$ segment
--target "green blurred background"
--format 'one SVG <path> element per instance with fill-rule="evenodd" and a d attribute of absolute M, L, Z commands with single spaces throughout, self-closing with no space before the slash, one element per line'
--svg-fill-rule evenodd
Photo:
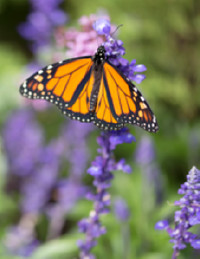
<path fill-rule="evenodd" d="M 114 0 L 110 1 L 104 0 L 91 1 L 87 0 L 79 1 L 67 0 L 61 6 L 69 16 L 68 26 L 77 24 L 77 20 L 83 15 L 88 15 L 103 10 L 110 14 L 111 22 L 117 25 L 124 24 L 119 30 L 119 37 L 124 43 L 126 50 L 125 57 L 129 60 L 136 59 L 139 64 L 147 65 L 146 80 L 138 87 L 142 92 L 150 104 L 157 118 L 160 129 L 158 133 L 150 136 L 155 145 L 156 158 L 155 162 L 160 171 L 162 182 L 162 201 L 158 203 L 154 188 L 149 185 L 148 179 L 144 177 L 141 167 L 135 163 L 134 154 L 137 145 L 142 138 L 150 133 L 130 126 L 131 133 L 136 136 L 136 143 L 129 145 L 123 145 L 118 147 L 115 153 L 117 158 L 125 157 L 133 169 L 133 175 L 127 175 L 117 172 L 110 191 L 113 197 L 121 196 L 126 200 L 131 212 L 131 216 L 128 222 L 124 224 L 118 222 L 112 213 L 101 218 L 107 229 L 107 234 L 100 238 L 99 244 L 94 250 L 97 258 L 130 259 L 166 259 L 171 257 L 172 251 L 172 246 L 166 233 L 154 231 L 154 224 L 160 219 L 173 217 L 174 207 L 170 205 L 178 198 L 177 191 L 179 187 L 186 179 L 186 175 L 193 165 L 200 167 L 200 115 L 200 75 L 199 71 L 200 65 L 200 0 L 146 0 L 142 1 L 136 0 Z M 19 94 L 18 87 L 24 78 L 25 66 L 30 63 L 33 57 L 28 47 L 27 41 L 21 38 L 16 29 L 21 22 L 25 21 L 30 9 L 29 1 L 24 0 L 1 0 L 0 5 L 0 124 L 2 129 L 7 118 L 13 111 L 21 106 L 22 98 Z M 5 185 L 7 169 L 6 156 L 0 139 L 1 150 L 0 163 L 1 178 L 0 189 L 0 237 L 4 240 L 6 229 L 17 222 L 19 215 L 17 200 L 5 193 Z M 62 237 L 51 241 L 45 241 L 38 254 L 34 255 L 33 259 L 66 258 L 76 258 L 77 251 L 75 245 L 76 235 L 69 235 L 65 232 Z M 87 215 L 91 207 L 91 203 L 81 200 L 67 217 L 73 219 L 74 233 L 78 232 L 76 228 L 76 222 Z M 188 248 L 182 252 L 180 258 L 199 258 L 200 255 Z M 89 143 L 93 159 L 96 154 L 95 137 L 99 134 L 99 130 L 91 136 Z M 129 238 L 127 254 L 123 255 L 124 248 L 123 231 L 128 232 Z M 54 108 L 53 117 L 50 123 L 52 133 L 58 112 Z M 0 258 L 16 258 L 6 254 L 2 247 Z M 65 120 L 60 115 L 60 121 Z M 43 118 L 41 124 L 46 122 Z M 47 120 L 51 120 L 50 115 Z"/>

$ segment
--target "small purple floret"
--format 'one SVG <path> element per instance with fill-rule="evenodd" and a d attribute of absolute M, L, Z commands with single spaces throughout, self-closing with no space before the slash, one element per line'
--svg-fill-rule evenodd
<path fill-rule="evenodd" d="M 111 28 L 111 26 L 110 21 L 109 21 L 106 19 L 101 18 L 97 20 L 96 20 L 94 24 L 93 25 L 94 30 L 96 30 L 99 35 L 109 35 Z"/>
<path fill-rule="evenodd" d="M 155 225 L 155 229 L 158 230 L 162 230 L 167 228 L 169 224 L 167 220 L 161 220 L 163 221 L 158 221 Z"/>

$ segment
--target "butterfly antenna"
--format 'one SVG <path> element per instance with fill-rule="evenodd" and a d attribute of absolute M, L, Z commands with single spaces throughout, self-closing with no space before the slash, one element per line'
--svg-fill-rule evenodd
<path fill-rule="evenodd" d="M 112 36 L 117 32 L 119 28 L 123 26 L 123 24 L 119 24 L 121 25 L 118 25 L 114 31 L 114 32 L 111 33 L 111 37 Z"/>

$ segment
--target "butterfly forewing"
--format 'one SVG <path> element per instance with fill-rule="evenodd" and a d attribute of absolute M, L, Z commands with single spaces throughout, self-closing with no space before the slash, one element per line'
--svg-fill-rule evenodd
<path fill-rule="evenodd" d="M 91 57 L 82 57 L 84 58 L 79 58 L 68 60 L 48 66 L 40 70 L 29 78 L 21 85 L 20 90 L 22 95 L 32 99 L 44 99 L 48 101 L 57 105 L 62 111 L 66 115 L 74 119 L 88 122 L 92 120 L 92 115 L 89 109 L 89 103 L 92 87 L 94 81 L 94 77 L 92 71 L 92 65 L 93 63 Z"/>

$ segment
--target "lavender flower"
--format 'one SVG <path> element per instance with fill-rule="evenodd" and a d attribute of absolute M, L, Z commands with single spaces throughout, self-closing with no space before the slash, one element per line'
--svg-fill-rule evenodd
<path fill-rule="evenodd" d="M 56 52 L 50 54 L 50 47 L 52 44 L 52 40 L 55 33 L 59 28 L 67 22 L 68 18 L 67 14 L 59 8 L 59 4 L 63 2 L 63 0 L 41 0 L 43 1 L 35 0 L 29 0 L 32 8 L 32 12 L 27 16 L 27 22 L 21 23 L 18 27 L 18 31 L 20 35 L 31 43 L 31 49 L 34 55 L 34 61 L 26 66 L 26 70 L 24 73 L 23 79 L 26 78 L 41 68 L 44 64 L 41 58 L 41 52 L 43 53 L 45 47 L 45 52 L 47 52 L 47 58 L 45 61 L 46 64 L 47 60 L 52 63 L 55 62 L 54 56 Z M 35 100 L 34 102 L 24 98 L 23 103 L 27 104 L 32 107 L 36 110 L 42 110 L 46 109 L 50 107 L 49 103 L 42 100 Z"/>
<path fill-rule="evenodd" d="M 15 182 L 16 188 L 24 196 L 21 200 L 21 205 L 22 213 L 32 213 L 37 214 L 45 205 L 49 198 L 51 190 L 55 184 L 58 174 L 60 164 L 59 153 L 53 140 L 48 146 L 44 146 L 44 140 L 43 131 L 36 121 L 33 111 L 27 110 L 18 110 L 12 114 L 5 124 L 3 132 L 3 138 L 4 146 L 8 161 L 9 176 L 8 181 L 8 186 L 11 185 L 13 178 L 18 181 Z"/>
<path fill-rule="evenodd" d="M 100 35 L 109 35 L 110 33 L 111 28 L 110 23 L 110 22 L 111 21 L 101 18 L 97 20 L 93 23 L 93 29 L 95 29 L 98 33 Z"/>
<path fill-rule="evenodd" d="M 92 125 L 86 124 L 81 124 L 77 121 L 71 120 L 63 126 L 60 136 L 56 143 L 59 147 L 60 156 L 64 159 L 69 162 L 68 177 L 66 178 L 58 179 L 55 186 L 57 195 L 57 202 L 48 205 L 46 211 L 50 219 L 49 238 L 55 237 L 59 235 L 61 231 L 65 221 L 65 215 L 74 207 L 78 200 L 85 196 L 87 188 L 83 185 L 82 181 L 83 173 L 86 168 L 89 158 L 89 152 L 87 144 L 87 138 L 88 136 L 94 128 Z M 72 131 L 73 133 L 73 139 L 72 136 Z"/>
<path fill-rule="evenodd" d="M 98 47 L 98 44 L 102 44 L 106 36 L 102 35 L 97 35 L 97 32 L 93 29 L 93 25 L 98 18 L 98 16 L 93 14 L 88 17 L 84 16 L 79 19 L 80 30 L 79 31 L 74 28 L 70 28 L 66 31 L 63 32 L 57 31 L 56 34 L 57 45 L 60 47 L 67 47 L 67 50 L 66 55 L 68 58 L 75 57 L 91 55 L 94 55 Z M 108 22 L 107 22 L 107 27 L 106 31 L 108 31 L 110 27 L 110 23 Z M 109 21 L 109 17 L 105 16 L 106 20 Z M 104 29 L 104 25 L 102 28 Z"/>
<path fill-rule="evenodd" d="M 51 143 L 47 146 L 42 148 L 36 164 L 34 172 L 28 177 L 24 180 L 21 189 L 22 195 L 22 213 L 28 213 L 39 214 L 45 207 L 48 202 L 49 198 L 50 198 L 51 192 L 55 185 L 57 180 L 60 167 L 60 158 L 57 153 L 55 147 L 55 142 Z"/>
<path fill-rule="evenodd" d="M 154 145 L 153 139 L 149 136 L 143 136 L 139 142 L 136 149 L 135 156 L 136 163 L 140 166 L 142 174 L 144 187 L 143 189 L 145 193 L 144 195 L 145 197 L 147 191 L 151 191 L 153 185 L 153 189 L 155 196 L 157 205 L 161 203 L 163 199 L 164 189 L 163 181 L 159 166 L 156 162 L 155 146 Z"/>
<path fill-rule="evenodd" d="M 90 252 L 93 247 L 97 244 L 96 238 L 106 233 L 106 229 L 101 225 L 100 218 L 101 215 L 109 212 L 110 199 L 110 195 L 107 190 L 110 186 L 113 178 L 113 174 L 111 172 L 118 169 L 118 163 L 114 160 L 112 152 L 114 146 L 120 143 L 128 143 L 132 142 L 135 138 L 130 138 L 128 131 L 121 130 L 115 133 L 115 137 L 117 137 L 120 141 L 116 144 L 115 138 L 113 138 L 112 132 L 102 132 L 100 137 L 98 137 L 97 141 L 100 146 L 100 149 L 98 149 L 99 157 L 98 155 L 93 163 L 92 161 L 92 166 L 88 169 L 87 173 L 94 177 L 93 185 L 97 188 L 96 194 L 88 193 L 86 197 L 94 202 L 94 207 L 90 214 L 89 218 L 81 220 L 79 223 L 79 231 L 85 233 L 86 237 L 84 241 L 79 239 L 78 244 L 81 251 L 80 258 L 95 258 Z M 126 166 L 125 163 L 123 168 L 122 166 L 122 171 L 125 167 L 126 172 Z"/>
<path fill-rule="evenodd" d="M 3 133 L 3 140 L 5 151 L 7 155 L 7 158 L 9 166 L 9 175 L 25 176 L 30 175 L 33 171 L 35 167 L 36 162 L 40 154 L 43 141 L 43 133 L 40 127 L 34 118 L 34 113 L 29 110 L 18 110 L 13 113 L 7 120 L 4 126 Z"/>
<path fill-rule="evenodd" d="M 121 222 L 121 237 L 122 249 L 122 253 L 121 258 L 128 258 L 128 254 L 130 253 L 130 228 L 128 220 L 129 220 L 130 216 L 130 211 L 127 205 L 125 200 L 121 198 L 117 198 L 115 201 L 114 205 L 114 209 L 115 215 L 118 221 Z"/>
<path fill-rule="evenodd" d="M 126 203 L 122 198 L 118 198 L 115 202 L 114 207 L 116 217 L 119 221 L 124 222 L 128 220 L 130 216 L 130 212 Z"/>
<path fill-rule="evenodd" d="M 33 111 L 27 110 L 18 110 L 9 117 L 4 127 L 3 134 L 3 138 L 4 146 L 8 161 L 9 176 L 8 181 L 9 190 L 13 190 L 14 185 L 16 190 L 22 194 L 21 203 L 21 211 L 22 215 L 27 213 L 36 214 L 47 212 L 51 215 L 51 219 L 55 219 L 56 215 L 62 211 L 64 221 L 64 216 L 85 193 L 86 189 L 81 183 L 82 173 L 86 167 L 89 157 L 89 152 L 86 143 L 86 138 L 93 128 L 88 124 L 81 124 L 75 121 L 71 121 L 63 127 L 60 138 L 52 140 L 48 145 L 44 145 L 44 140 L 43 131 L 36 121 Z M 62 159 L 68 159 L 70 166 L 70 171 L 68 179 L 59 179 L 58 175 L 61 167 Z M 53 206 L 49 206 L 49 200 L 53 189 L 57 189 L 58 195 L 57 201 Z M 74 138 L 70 138 L 73 131 Z M 79 163 L 76 162 L 78 158 Z"/>
<path fill-rule="evenodd" d="M 198 235 L 191 232 L 188 230 L 192 227 L 200 224 L 200 190 L 199 192 L 200 186 L 200 171 L 194 166 L 189 172 L 187 176 L 187 182 L 186 182 L 180 186 L 182 187 L 178 190 L 178 194 L 184 195 L 179 201 L 175 201 L 174 205 L 180 208 L 180 210 L 176 210 L 174 218 L 175 225 L 174 229 L 170 227 L 167 221 L 160 221 L 155 225 L 156 229 L 166 229 L 171 238 L 170 242 L 175 243 L 173 247 L 174 251 L 172 257 L 174 259 L 178 257 L 180 250 L 184 249 L 188 243 L 195 249 L 200 249 L 200 238 Z"/>
<path fill-rule="evenodd" d="M 83 124 L 78 122 L 79 121 L 70 120 L 69 122 L 65 124 L 62 130 L 60 139 L 59 140 L 61 144 L 63 149 L 63 153 L 65 157 L 70 163 L 70 171 L 73 176 L 79 179 L 82 177 L 83 171 L 86 169 L 87 163 L 89 159 L 89 151 L 87 143 L 87 138 L 92 131 L 94 130 L 94 126 L 87 123 Z M 72 136 L 72 131 L 73 133 L 73 139 Z"/>
<path fill-rule="evenodd" d="M 147 136 L 143 136 L 137 146 L 137 148 L 135 154 L 135 158 L 136 162 L 142 166 L 147 166 L 155 160 L 155 150 L 154 143 L 151 137 Z"/>
<path fill-rule="evenodd" d="M 91 15 L 88 17 L 84 16 L 79 19 L 79 23 L 81 26 L 80 32 L 73 28 L 67 30 L 64 34 L 64 37 L 58 30 L 56 38 L 58 46 L 64 47 L 65 45 L 68 49 L 66 53 L 67 57 L 75 57 L 89 55 L 94 55 L 97 49 L 98 45 L 103 45 L 106 50 L 106 54 L 112 64 L 118 67 L 120 71 L 122 71 L 125 76 L 139 84 L 146 78 L 145 75 L 141 74 L 142 72 L 146 71 L 146 67 L 143 65 L 136 65 L 136 61 L 135 59 L 130 62 L 121 56 L 125 55 L 125 50 L 123 46 L 123 42 L 121 40 L 117 40 L 112 37 L 110 33 L 112 33 L 112 28 L 114 31 L 114 25 L 111 24 L 108 16 L 105 15 L 99 19 L 97 15 Z M 98 35 L 98 40 L 96 39 Z"/>
<path fill-rule="evenodd" d="M 27 214 L 22 217 L 19 224 L 16 226 L 10 228 L 7 233 L 5 238 L 4 245 L 7 250 L 14 255 L 16 255 L 20 256 L 20 258 L 30 257 L 35 250 L 36 250 L 39 245 L 39 241 L 36 238 L 34 229 L 35 225 L 37 222 L 37 217 L 33 215 L 29 214 Z"/>
<path fill-rule="evenodd" d="M 28 15 L 27 20 L 27 21 L 21 24 L 18 28 L 18 30 L 21 36 L 26 39 L 32 42 L 32 49 L 35 53 L 40 48 L 48 45 L 51 39 L 53 32 L 54 29 L 58 26 L 60 26 L 66 23 L 67 19 L 68 19 L 66 14 L 62 10 L 58 8 L 58 5 L 63 1 L 61 0 L 45 0 L 41 1 L 37 0 L 30 0 L 32 8 L 32 12 Z"/>

